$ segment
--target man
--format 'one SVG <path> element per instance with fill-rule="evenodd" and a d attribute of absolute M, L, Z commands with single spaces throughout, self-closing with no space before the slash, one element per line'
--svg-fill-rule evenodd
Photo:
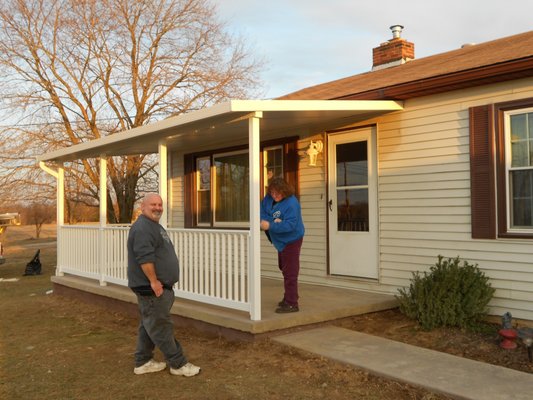
<path fill-rule="evenodd" d="M 196 375 L 200 372 L 200 368 L 188 362 L 179 343 L 174 337 L 173 324 L 170 313 L 175 298 L 172 286 L 179 280 L 179 267 L 177 255 L 166 231 L 159 223 L 163 211 L 162 200 L 158 194 L 152 193 L 145 196 L 141 204 L 141 214 L 132 226 L 129 232 L 127 244 L 128 254 L 128 286 L 136 293 L 140 314 L 134 373 L 141 374 L 161 371 L 169 365 L 171 374 L 188 377 Z M 165 357 L 166 362 L 158 362 L 153 359 L 153 353 L 156 345 Z"/>

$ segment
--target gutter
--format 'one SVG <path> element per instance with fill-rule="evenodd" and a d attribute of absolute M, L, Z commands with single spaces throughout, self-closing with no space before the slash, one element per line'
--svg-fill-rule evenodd
<path fill-rule="evenodd" d="M 45 162 L 43 161 L 39 161 L 39 167 L 44 171 L 51 175 L 57 179 L 59 175 L 59 172 L 47 166 Z"/>

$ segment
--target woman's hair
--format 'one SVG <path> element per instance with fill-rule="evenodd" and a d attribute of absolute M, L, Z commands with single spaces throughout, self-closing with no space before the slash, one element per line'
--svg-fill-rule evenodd
<path fill-rule="evenodd" d="M 275 177 L 270 181 L 267 190 L 269 194 L 273 190 L 274 190 L 280 193 L 284 197 L 289 197 L 295 194 L 295 191 L 293 186 L 280 177 Z"/>

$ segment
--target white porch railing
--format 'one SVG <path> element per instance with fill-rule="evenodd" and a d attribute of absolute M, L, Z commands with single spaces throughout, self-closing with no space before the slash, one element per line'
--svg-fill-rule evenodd
<path fill-rule="evenodd" d="M 251 311 L 248 290 L 248 273 L 249 231 L 223 230 L 167 229 L 176 250 L 180 263 L 180 280 L 176 287 L 176 296 L 205 303 L 246 311 Z M 81 226 L 64 225 L 58 229 L 58 274 L 66 273 L 98 280 L 104 286 L 107 282 L 127 286 L 127 246 L 128 226 Z"/>

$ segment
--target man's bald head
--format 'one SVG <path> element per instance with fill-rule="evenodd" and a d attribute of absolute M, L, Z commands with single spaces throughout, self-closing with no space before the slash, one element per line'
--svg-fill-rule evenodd
<path fill-rule="evenodd" d="M 146 217 L 154 221 L 155 222 L 159 222 L 163 211 L 162 199 L 160 195 L 156 193 L 148 193 L 143 199 L 141 203 L 141 213 Z"/>

